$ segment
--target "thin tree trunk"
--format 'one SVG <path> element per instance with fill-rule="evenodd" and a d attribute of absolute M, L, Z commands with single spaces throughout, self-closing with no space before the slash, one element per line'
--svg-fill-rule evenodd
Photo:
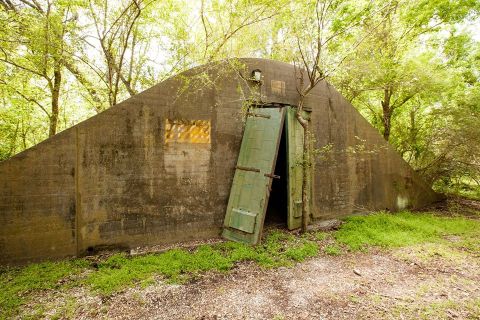
<path fill-rule="evenodd" d="M 383 136 L 386 141 L 389 141 L 389 139 L 391 131 L 391 127 L 392 107 L 390 104 L 392 93 L 392 89 L 389 85 L 384 88 L 384 97 L 383 101 L 381 101 L 383 113 L 382 122 L 384 128 L 383 132 Z"/>
<path fill-rule="evenodd" d="M 302 96 L 299 101 L 297 108 L 296 118 L 304 129 L 304 134 L 302 162 L 303 167 L 302 176 L 302 221 L 301 232 L 303 233 L 307 231 L 307 227 L 309 222 L 309 211 L 308 202 L 309 204 L 308 175 L 311 158 L 310 160 L 310 152 L 309 148 L 310 144 L 309 137 L 309 124 L 308 120 L 303 117 L 304 96 Z"/>
<path fill-rule="evenodd" d="M 307 227 L 309 223 L 309 192 L 308 183 L 309 177 L 308 172 L 309 174 L 310 160 L 311 162 L 310 156 L 310 152 L 309 145 L 310 147 L 309 131 L 308 120 L 304 128 L 304 133 L 303 156 L 303 161 L 304 163 L 302 185 L 302 229 L 301 227 L 302 232 L 307 232 Z"/>
<path fill-rule="evenodd" d="M 73 62 L 64 61 L 64 64 L 67 69 L 73 74 L 78 81 L 88 92 L 92 98 L 92 99 L 94 103 L 94 107 L 98 114 L 103 109 L 102 106 L 102 101 L 100 95 L 95 87 L 95 84 L 92 83 L 87 79 L 85 74 L 81 72 Z"/>
<path fill-rule="evenodd" d="M 389 140 L 391 129 L 391 112 L 390 108 L 386 107 L 384 107 L 383 110 L 383 128 L 384 126 L 383 136 L 386 141 L 390 141 Z"/>
<path fill-rule="evenodd" d="M 14 153 L 17 139 L 19 128 L 19 122 L 17 122 L 16 125 L 14 134 L 12 139 L 11 140 L 10 149 L 7 155 L 9 157 Z M 23 148 L 26 149 L 26 147 Z"/>
<path fill-rule="evenodd" d="M 60 89 L 62 76 L 60 64 L 56 63 L 54 70 L 54 78 L 52 92 L 52 99 L 50 120 L 49 137 L 50 137 L 56 134 L 59 114 L 59 105 Z"/>

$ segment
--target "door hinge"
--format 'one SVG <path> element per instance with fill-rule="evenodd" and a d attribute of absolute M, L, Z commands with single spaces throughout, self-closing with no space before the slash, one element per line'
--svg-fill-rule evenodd
<path fill-rule="evenodd" d="M 260 117 L 268 119 L 272 118 L 270 117 L 272 116 L 268 115 L 255 113 L 249 112 L 248 111 L 247 116 Z"/>
<path fill-rule="evenodd" d="M 236 166 L 235 168 L 239 170 L 248 171 L 256 172 L 260 172 L 260 169 L 249 167 Z"/>
<path fill-rule="evenodd" d="M 276 179 L 280 179 L 281 177 L 278 175 L 265 173 L 264 176 L 267 177 Z"/>

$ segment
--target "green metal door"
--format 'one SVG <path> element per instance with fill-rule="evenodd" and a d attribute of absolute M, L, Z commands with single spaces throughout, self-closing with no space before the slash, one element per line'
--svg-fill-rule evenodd
<path fill-rule="evenodd" d="M 236 168 L 224 222 L 223 238 L 250 244 L 257 244 L 260 240 L 276 161 L 284 119 L 284 108 L 257 108 L 247 114 L 247 118 L 239 156 Z"/>
<path fill-rule="evenodd" d="M 296 118 L 296 109 L 292 107 L 288 107 L 286 111 L 286 123 L 287 169 L 287 173 L 288 197 L 287 201 L 288 205 L 288 229 L 293 230 L 301 227 L 302 219 L 302 191 L 303 171 L 304 169 L 302 165 L 303 155 L 303 151 L 304 129 Z M 303 117 L 308 118 L 308 113 L 304 111 Z"/>

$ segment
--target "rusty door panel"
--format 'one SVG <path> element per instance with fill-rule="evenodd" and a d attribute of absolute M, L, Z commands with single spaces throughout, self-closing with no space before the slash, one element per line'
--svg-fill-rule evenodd
<path fill-rule="evenodd" d="M 284 119 L 285 108 L 256 108 L 248 113 L 240 150 L 224 222 L 223 238 L 250 244 L 256 244 L 260 241 L 272 181 Z"/>

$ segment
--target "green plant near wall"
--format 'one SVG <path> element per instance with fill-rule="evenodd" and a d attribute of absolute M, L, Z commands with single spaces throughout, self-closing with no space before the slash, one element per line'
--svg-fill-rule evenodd
<path fill-rule="evenodd" d="M 144 286 L 152 284 L 158 276 L 168 282 L 182 283 L 209 271 L 227 272 L 243 261 L 252 261 L 264 268 L 291 266 L 323 252 L 328 255 L 335 256 L 358 251 L 365 251 L 373 247 L 392 248 L 423 244 L 450 246 L 464 254 L 477 254 L 480 243 L 480 221 L 461 217 L 448 217 L 427 213 L 419 213 L 403 212 L 396 214 L 382 212 L 371 215 L 348 217 L 337 232 L 310 232 L 300 236 L 288 232 L 277 230 L 269 231 L 261 245 L 254 247 L 240 243 L 228 242 L 200 246 L 194 249 L 175 249 L 164 252 L 135 256 L 119 253 L 93 263 L 85 259 L 79 259 L 32 264 L 26 267 L 0 270 L 0 319 L 9 319 L 18 315 L 19 308 L 45 289 L 62 291 L 75 286 L 83 286 L 102 296 L 108 296 L 125 288 L 137 285 Z M 449 235 L 459 236 L 459 241 L 452 243 L 444 238 Z M 69 306 L 67 311 L 71 314 L 74 307 Z M 40 307 L 38 317 L 43 313 Z"/>

